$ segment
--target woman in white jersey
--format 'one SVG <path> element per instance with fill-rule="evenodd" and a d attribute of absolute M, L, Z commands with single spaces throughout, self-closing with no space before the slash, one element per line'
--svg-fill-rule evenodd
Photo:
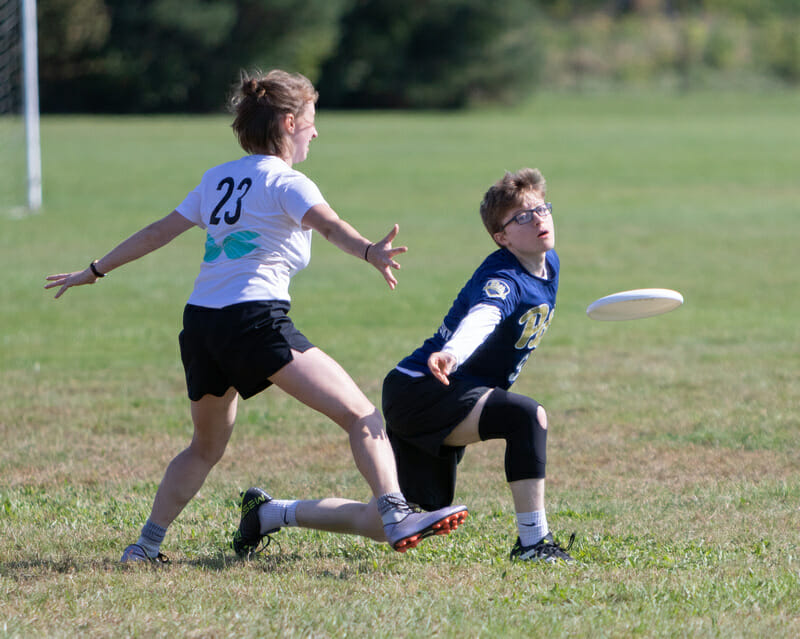
<path fill-rule="evenodd" d="M 203 263 L 184 312 L 184 326 L 179 338 L 195 432 L 190 445 L 170 462 L 156 495 L 151 513 L 136 543 L 126 547 L 121 561 L 165 561 L 159 549 L 169 526 L 200 488 L 211 469 L 222 456 L 233 429 L 239 395 L 246 399 L 274 384 L 312 408 L 328 416 L 347 432 L 355 463 L 372 490 L 382 525 L 365 529 L 364 534 L 403 552 L 430 534 L 445 534 L 456 528 L 468 514 L 463 506 L 450 506 L 431 513 L 413 512 L 400 491 L 394 459 L 380 413 L 336 361 L 311 344 L 294 326 L 288 315 L 290 278 L 309 263 L 312 229 L 343 251 L 370 263 L 381 272 L 392 290 L 397 283 L 392 270 L 400 267 L 394 258 L 408 249 L 391 245 L 399 229 L 396 224 L 383 240 L 372 244 L 328 206 L 314 182 L 291 167 L 307 158 L 310 141 L 317 137 L 314 112 L 318 93 L 306 77 L 277 70 L 243 79 L 231 103 L 236 117 L 232 126 L 247 156 L 207 170 L 200 183 L 172 213 L 140 230 L 82 271 L 51 275 L 45 288 L 58 288 L 56 299 L 72 286 L 92 284 L 112 270 L 163 246 L 195 225 L 207 231 Z M 255 487 L 243 495 L 240 527 L 234 535 L 233 549 L 242 557 L 254 552 L 264 535 L 258 516 L 259 506 L 272 498 Z M 326 529 L 342 533 L 336 517 Z M 292 513 L 301 525 L 303 512 Z"/>

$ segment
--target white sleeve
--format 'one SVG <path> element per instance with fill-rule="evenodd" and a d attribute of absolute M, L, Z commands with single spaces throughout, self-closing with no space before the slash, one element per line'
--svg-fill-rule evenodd
<path fill-rule="evenodd" d="M 295 171 L 280 183 L 279 196 L 282 210 L 296 222 L 302 225 L 302 219 L 309 209 L 318 204 L 324 204 L 326 201 L 316 184 L 304 174 Z"/>
<path fill-rule="evenodd" d="M 500 322 L 502 318 L 499 307 L 487 304 L 476 304 L 462 320 L 451 337 L 442 348 L 442 351 L 452 354 L 456 358 L 458 366 L 468 359 Z"/>
<path fill-rule="evenodd" d="M 199 186 L 189 193 L 186 198 L 175 208 L 181 215 L 201 228 L 206 228 L 200 211 L 201 195 L 200 197 Z"/>

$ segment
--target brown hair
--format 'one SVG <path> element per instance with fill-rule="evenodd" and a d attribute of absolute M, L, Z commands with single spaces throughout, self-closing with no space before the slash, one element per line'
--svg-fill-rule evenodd
<path fill-rule="evenodd" d="M 249 153 L 275 155 L 282 156 L 287 150 L 282 124 L 284 116 L 291 114 L 298 116 L 308 103 L 315 103 L 318 98 L 318 93 L 309 79 L 298 73 L 290 73 L 280 70 L 273 70 L 265 74 L 259 73 L 252 75 L 242 74 L 241 81 L 230 101 L 231 109 L 236 114 L 232 127 L 242 148 Z"/>
<path fill-rule="evenodd" d="M 485 194 L 480 206 L 480 215 L 487 230 L 491 236 L 501 231 L 503 218 L 508 211 L 522 206 L 525 195 L 532 192 L 540 193 L 544 198 L 546 191 L 546 180 L 539 169 L 524 168 L 514 173 L 506 172 L 503 178 L 490 187 Z"/>

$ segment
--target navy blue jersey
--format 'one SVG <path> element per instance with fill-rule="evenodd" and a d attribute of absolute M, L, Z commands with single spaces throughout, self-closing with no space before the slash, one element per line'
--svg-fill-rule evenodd
<path fill-rule="evenodd" d="M 553 318 L 558 285 L 560 261 L 554 249 L 546 252 L 546 261 L 549 278 L 545 279 L 531 275 L 508 249 L 499 249 L 487 257 L 459 293 L 438 331 L 419 348 L 399 363 L 400 368 L 426 374 L 431 374 L 426 363 L 431 353 L 440 351 L 464 318 L 475 305 L 482 304 L 495 306 L 500 310 L 501 320 L 483 342 L 450 376 L 478 385 L 508 389 L 516 379 L 533 350 L 537 347 Z"/>

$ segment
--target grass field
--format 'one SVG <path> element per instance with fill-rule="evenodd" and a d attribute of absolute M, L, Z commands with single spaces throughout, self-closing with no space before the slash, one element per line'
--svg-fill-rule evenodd
<path fill-rule="evenodd" d="M 401 241 L 409 246 L 396 291 L 390 292 L 377 272 L 316 238 L 312 264 L 293 281 L 293 318 L 302 331 L 342 363 L 377 404 L 383 374 L 437 328 L 455 294 L 491 246 L 476 211 L 484 190 L 506 170 L 538 165 L 548 178 L 562 267 L 558 308 L 551 329 L 513 389 L 541 400 L 549 412 L 548 519 L 557 537 L 577 533 L 574 568 L 511 564 L 507 557 L 516 533 L 499 444 L 470 448 L 462 465 L 456 498 L 470 507 L 471 517 L 455 534 L 401 555 L 373 542 L 293 529 L 279 533 L 269 555 L 243 564 L 226 545 L 235 526 L 238 490 L 259 484 L 278 497 L 370 496 L 350 459 L 345 437 L 335 426 L 273 390 L 242 404 L 230 448 L 199 494 L 170 529 L 163 549 L 173 562 L 163 570 L 118 565 L 121 550 L 138 535 L 167 462 L 190 441 L 191 430 L 176 339 L 183 307 L 202 255 L 203 233 L 195 230 L 153 255 L 54 301 L 42 288 L 46 274 L 82 268 L 129 234 L 175 207 L 209 165 L 240 156 L 225 117 L 117 118 L 43 118 L 42 133 L 45 209 L 36 217 L 0 217 L 3 281 L 0 287 L 0 438 L 0 637 L 362 637 L 630 637 L 794 637 L 800 635 L 800 313 L 798 246 L 800 242 L 800 94 L 760 96 L 540 96 L 524 109 L 463 114 L 318 113 L 319 138 L 301 169 L 315 179 L 338 212 L 374 240 L 398 221 Z M 593 298 L 638 286 L 678 288 L 686 305 L 669 315 L 636 322 L 591 322 L 583 312 Z"/>

